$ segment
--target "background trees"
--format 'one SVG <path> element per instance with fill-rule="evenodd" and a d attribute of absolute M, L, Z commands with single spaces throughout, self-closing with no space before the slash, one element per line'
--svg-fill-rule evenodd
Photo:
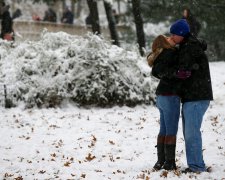
<path fill-rule="evenodd" d="M 224 1 L 218 0 L 190 0 L 184 3 L 184 1 L 180 0 L 156 0 L 158 1 L 152 0 L 142 0 L 141 6 L 144 19 L 144 22 L 151 22 L 155 23 L 168 21 L 172 22 L 179 18 L 182 18 L 182 12 L 185 7 L 190 8 L 193 13 L 202 26 L 199 37 L 204 39 L 207 41 L 209 49 L 210 60 L 224 59 L 225 53 L 224 47 L 225 43 L 225 25 L 224 21 L 225 15 L 225 5 Z"/>
<path fill-rule="evenodd" d="M 113 15 L 112 8 L 112 4 L 105 0 L 104 1 L 104 5 L 106 13 L 110 31 L 111 39 L 113 40 L 113 44 L 117 45 L 119 46 L 120 42 L 119 44 L 119 39 L 118 34 L 116 28 L 116 20 L 114 16 Z"/>
<path fill-rule="evenodd" d="M 82 11 L 83 9 L 90 9 L 90 11 L 93 15 L 92 18 L 94 19 L 92 27 L 94 32 L 100 33 L 100 24 L 98 16 L 98 9 L 95 7 L 97 3 L 101 12 L 106 13 L 111 36 L 113 43 L 118 45 L 125 36 L 126 38 L 125 42 L 134 43 L 136 38 L 140 48 L 141 54 L 143 54 L 143 48 L 146 46 L 145 39 L 150 43 L 154 37 L 149 37 L 144 35 L 142 21 L 144 25 L 148 23 L 164 23 L 168 26 L 177 19 L 182 17 L 182 12 L 184 7 L 189 7 L 202 26 L 202 28 L 199 37 L 205 39 L 208 44 L 209 54 L 210 60 L 223 60 L 225 56 L 225 25 L 224 21 L 225 13 L 225 3 L 221 0 L 190 0 L 188 1 L 176 0 L 110 0 L 32 0 L 35 2 L 43 2 L 53 7 L 58 16 L 62 13 L 65 6 L 65 2 L 71 2 L 71 8 L 75 15 L 75 19 L 84 17 L 81 16 L 87 16 L 89 12 L 85 15 Z M 116 25 L 113 21 L 113 18 L 111 13 L 112 9 L 116 9 L 119 16 L 126 20 L 125 24 L 135 29 L 136 26 L 136 34 L 129 32 L 121 34 L 118 34 L 116 30 Z M 13 3 L 27 1 L 27 0 L 14 1 L 12 0 L 7 0 L 7 2 L 11 2 L 13 8 Z M 125 3 L 127 7 L 127 13 L 122 12 L 124 8 Z M 113 1 L 113 6 L 108 3 Z M 89 4 L 89 8 L 88 8 L 87 4 Z"/>
<path fill-rule="evenodd" d="M 137 41 L 139 46 L 139 50 L 142 56 L 144 55 L 145 41 L 145 39 L 143 27 L 143 22 L 141 14 L 141 8 L 140 3 L 141 5 L 141 0 L 132 0 L 132 6 L 134 18 L 134 20 L 136 28 Z"/>
<path fill-rule="evenodd" d="M 101 34 L 100 28 L 99 15 L 98 11 L 97 2 L 96 0 L 87 0 L 87 3 L 89 8 L 91 20 L 92 25 L 92 29 L 93 33 Z"/>

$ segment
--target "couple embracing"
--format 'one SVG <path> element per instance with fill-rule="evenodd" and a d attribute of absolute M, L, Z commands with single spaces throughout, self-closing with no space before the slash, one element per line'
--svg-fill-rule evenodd
<path fill-rule="evenodd" d="M 209 106 L 210 102 L 213 98 L 211 80 L 208 60 L 205 51 L 208 45 L 203 41 L 201 41 L 192 35 L 188 24 L 185 19 L 180 19 L 173 24 L 170 28 L 171 37 L 167 37 L 162 35 L 158 36 L 154 41 L 152 45 L 152 51 L 147 58 L 148 59 L 148 63 L 152 68 L 152 75 L 160 80 L 156 92 L 157 97 L 156 102 L 157 107 L 160 113 L 160 128 L 157 140 L 157 150 L 158 160 L 154 166 L 155 170 L 165 169 L 166 170 L 173 170 L 177 169 L 175 160 L 176 144 L 176 137 L 178 129 L 178 125 L 180 114 L 180 109 L 181 107 L 183 129 L 183 133 L 185 141 L 186 155 L 188 167 L 183 171 L 184 173 L 193 172 L 203 172 L 207 171 L 203 158 L 202 149 L 202 139 L 200 130 L 204 114 Z"/>

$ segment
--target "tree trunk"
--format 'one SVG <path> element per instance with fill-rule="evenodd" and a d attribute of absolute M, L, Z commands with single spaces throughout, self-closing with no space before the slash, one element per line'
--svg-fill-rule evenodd
<path fill-rule="evenodd" d="M 118 34 L 117 32 L 115 18 L 112 13 L 112 8 L 111 4 L 107 2 L 104 0 L 104 5 L 107 17 L 109 29 L 110 31 L 111 39 L 113 40 L 113 44 L 119 46 Z"/>
<path fill-rule="evenodd" d="M 219 59 L 223 56 L 221 56 L 222 54 L 222 50 L 218 41 L 215 41 L 214 43 L 215 53 L 217 57 L 217 59 Z"/>
<path fill-rule="evenodd" d="M 93 33 L 95 33 L 99 35 L 100 33 L 101 35 L 100 28 L 99 15 L 98 11 L 97 2 L 96 0 L 87 0 L 88 5 L 90 12 L 92 24 L 92 29 Z"/>
<path fill-rule="evenodd" d="M 61 22 L 61 18 L 63 13 L 63 1 L 59 0 L 57 0 L 53 3 L 54 2 L 51 2 L 49 7 L 51 7 L 55 12 L 57 17 L 56 18 L 56 22 Z"/>
<path fill-rule="evenodd" d="M 62 4 L 63 10 L 63 12 L 66 7 L 66 3 L 65 0 L 62 0 Z"/>
<path fill-rule="evenodd" d="M 138 41 L 140 54 L 143 56 L 144 54 L 145 42 L 145 38 L 143 26 L 143 22 L 141 14 L 140 5 L 140 0 L 132 0 L 132 6 L 134 18 L 136 27 L 137 41 Z"/>
<path fill-rule="evenodd" d="M 77 0 L 77 6 L 75 14 L 76 18 L 79 18 L 81 13 L 81 11 L 83 7 L 82 8 L 82 4 L 81 0 Z"/>
<path fill-rule="evenodd" d="M 71 0 L 71 10 L 75 18 L 77 18 L 78 17 L 75 10 L 75 4 L 79 1 L 75 0 Z"/>
<path fill-rule="evenodd" d="M 121 11 L 120 0 L 117 0 L 118 10 L 118 14 L 121 14 Z"/>

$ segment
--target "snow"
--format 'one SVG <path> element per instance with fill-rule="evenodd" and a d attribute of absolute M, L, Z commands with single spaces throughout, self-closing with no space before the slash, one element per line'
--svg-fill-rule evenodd
<path fill-rule="evenodd" d="M 206 164 L 212 166 L 213 170 L 211 173 L 191 174 L 179 174 L 179 172 L 166 172 L 162 170 L 154 173 L 151 169 L 156 161 L 156 150 L 155 146 L 157 134 L 159 129 L 159 115 L 157 107 L 148 105 L 138 106 L 134 108 L 125 107 L 101 108 L 91 108 L 87 109 L 78 107 L 67 103 L 61 109 L 57 108 L 53 109 L 24 109 L 20 107 L 9 109 L 0 108 L 0 135 L 1 139 L 0 150 L 0 178 L 13 179 L 19 177 L 26 179 L 85 179 L 97 179 L 101 180 L 106 179 L 164 179 L 164 175 L 171 179 L 221 179 L 225 178 L 225 113 L 225 75 L 224 71 L 225 67 L 225 62 L 210 63 L 214 95 L 214 100 L 211 104 L 204 118 L 202 128 L 204 157 Z M 177 165 L 182 169 L 186 167 L 184 144 L 180 120 L 177 145 Z"/>
<path fill-rule="evenodd" d="M 124 104 L 129 105 L 133 105 L 144 102 L 149 104 L 154 96 L 154 90 L 151 86 L 152 82 L 150 75 L 150 68 L 148 67 L 146 59 L 141 57 L 136 47 L 136 51 L 129 51 L 114 45 L 100 37 L 90 33 L 83 37 L 79 36 L 73 36 L 63 32 L 51 33 L 44 31 L 39 41 L 26 41 L 11 48 L 10 44 L 4 41 L 0 41 L 0 54 L 1 58 L 0 69 L 0 88 L 5 84 L 8 92 L 8 98 L 17 106 L 21 101 L 28 107 L 39 106 L 43 105 L 47 107 L 51 106 L 60 105 L 63 100 L 71 100 L 81 105 L 110 105 L 114 104 L 119 105 Z M 0 96 L 0 102 L 4 101 L 4 96 Z"/>
<path fill-rule="evenodd" d="M 144 32 L 146 35 L 147 36 L 151 36 L 155 37 L 161 34 L 165 34 L 169 32 L 169 23 L 167 22 L 162 22 L 157 24 L 151 23 L 145 23 L 144 26 Z"/>

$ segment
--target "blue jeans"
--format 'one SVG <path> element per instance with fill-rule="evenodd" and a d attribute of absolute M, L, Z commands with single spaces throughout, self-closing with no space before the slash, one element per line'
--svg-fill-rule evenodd
<path fill-rule="evenodd" d="M 179 118 L 180 114 L 180 98 L 177 96 L 163 96 L 159 95 L 156 100 L 156 104 L 159 110 L 160 114 L 160 130 L 159 135 L 163 136 L 167 136 L 170 135 L 175 136 L 177 135 Z"/>
<path fill-rule="evenodd" d="M 202 151 L 202 140 L 200 128 L 202 123 L 203 117 L 209 105 L 210 101 L 206 100 L 202 100 L 204 101 L 198 101 L 188 102 L 184 103 L 182 108 L 183 122 L 183 130 L 185 142 L 186 150 L 187 163 L 190 169 L 194 171 L 206 171 L 205 163 L 204 163 Z"/>

